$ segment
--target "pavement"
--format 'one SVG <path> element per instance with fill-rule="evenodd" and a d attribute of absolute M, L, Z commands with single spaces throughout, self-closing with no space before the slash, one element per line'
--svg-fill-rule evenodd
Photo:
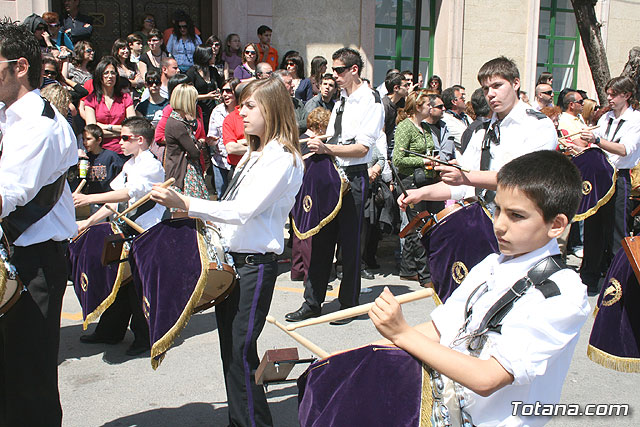
<path fill-rule="evenodd" d="M 130 331 L 123 342 L 117 345 L 83 344 L 79 342 L 80 335 L 94 331 L 92 325 L 83 333 L 81 310 L 72 287 L 68 287 L 64 299 L 61 330 L 59 377 L 64 427 L 116 426 L 152 426 L 156 427 L 227 426 L 227 408 L 214 309 L 194 315 L 157 370 L 152 369 L 148 355 L 136 358 L 125 356 L 125 351 L 134 339 Z M 568 426 L 640 426 L 640 415 L 635 414 L 636 408 L 640 409 L 640 394 L 636 393 L 639 376 L 606 369 L 589 360 L 585 354 L 593 320 L 591 316 L 584 326 L 563 389 L 561 402 L 585 405 L 591 403 L 629 403 L 631 410 L 627 417 L 556 417 L 548 425 L 555 427 Z M 381 338 L 366 315 L 344 326 L 319 325 L 301 329 L 300 333 L 325 350 L 331 352 L 363 345 Z M 398 237 L 387 237 L 380 245 L 378 257 L 381 268 L 375 271 L 375 279 L 362 281 L 361 303 L 371 302 L 387 285 L 395 295 L 420 289 L 418 283 L 398 280 L 393 253 Z M 293 382 L 268 387 L 267 395 L 275 426 L 297 426 L 297 386 Z M 285 313 L 298 309 L 302 302 L 303 284 L 290 280 L 289 264 L 282 262 L 270 313 L 283 323 Z M 259 355 L 268 349 L 297 347 L 300 358 L 312 357 L 311 353 L 273 325 L 267 323 L 258 343 Z M 402 309 L 410 325 L 425 322 L 435 306 L 432 299 L 405 304 Z M 334 290 L 328 293 L 323 313 L 338 310 L 337 292 L 339 281 L 333 281 Z M 298 365 L 289 377 L 297 378 L 307 365 Z M 579 259 L 570 256 L 568 262 L 574 266 L 579 265 Z M 597 297 L 590 297 L 589 302 L 594 306 Z M 281 258 L 290 257 L 287 250 Z"/>

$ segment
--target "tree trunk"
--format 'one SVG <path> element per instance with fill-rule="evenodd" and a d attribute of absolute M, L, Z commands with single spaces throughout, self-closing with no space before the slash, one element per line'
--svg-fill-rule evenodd
<path fill-rule="evenodd" d="M 630 77 L 636 84 L 636 91 L 635 95 L 636 99 L 640 99 L 638 97 L 640 94 L 640 87 L 638 87 L 640 80 L 640 47 L 637 46 L 632 48 L 629 52 L 629 58 L 623 70 L 621 75 Z"/>
<path fill-rule="evenodd" d="M 602 41 L 600 29 L 601 25 L 596 19 L 595 8 L 597 0 L 571 0 L 573 5 L 575 15 L 578 28 L 596 89 L 601 106 L 607 104 L 605 87 L 610 78 L 610 72 L 605 49 Z"/>

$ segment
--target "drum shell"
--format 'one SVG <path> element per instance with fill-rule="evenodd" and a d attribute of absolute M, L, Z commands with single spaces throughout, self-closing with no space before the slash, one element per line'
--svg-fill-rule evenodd
<path fill-rule="evenodd" d="M 612 165 L 607 156 L 601 149 L 593 147 L 586 150 L 576 156 L 572 157 L 572 161 L 580 171 L 582 182 L 582 192 L 583 196 L 580 203 L 576 214 L 573 219 L 574 222 L 583 220 L 596 213 L 602 206 L 608 202 L 615 192 L 615 184 L 617 177 L 617 169 Z"/>

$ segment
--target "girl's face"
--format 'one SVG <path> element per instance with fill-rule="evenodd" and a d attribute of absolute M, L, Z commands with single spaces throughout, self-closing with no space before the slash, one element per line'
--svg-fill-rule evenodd
<path fill-rule="evenodd" d="M 128 46 L 125 46 L 118 49 L 118 57 L 125 60 L 129 58 L 130 54 L 130 50 Z"/>
<path fill-rule="evenodd" d="M 113 65 L 109 64 L 105 69 L 103 73 L 103 86 L 106 87 L 114 87 L 116 82 L 117 76 L 117 72 Z"/>
<path fill-rule="evenodd" d="M 47 63 L 43 65 L 43 71 L 42 69 L 43 76 L 44 76 L 50 79 L 56 80 L 58 77 L 58 72 L 55 66 L 56 65 L 54 65 L 50 63 Z"/>
<path fill-rule="evenodd" d="M 288 61 L 286 65 L 286 68 L 289 73 L 294 74 L 296 77 L 297 75 L 297 68 L 296 64 L 292 61 Z"/>
<path fill-rule="evenodd" d="M 240 108 L 239 114 L 243 119 L 245 133 L 249 135 L 254 135 L 260 138 L 261 142 L 265 144 L 264 137 L 265 129 L 266 127 L 264 118 L 258 104 L 253 95 L 244 101 Z"/>
<path fill-rule="evenodd" d="M 223 86 L 222 91 L 222 98 L 224 103 L 227 107 L 231 106 L 235 106 L 236 102 L 236 99 L 232 89 L 231 88 L 229 84 L 227 84 Z"/>
<path fill-rule="evenodd" d="M 235 37 L 235 36 L 231 38 L 228 44 L 232 51 L 236 51 L 240 49 L 241 47 L 241 41 L 239 37 Z"/>
<path fill-rule="evenodd" d="M 215 59 L 215 56 L 216 58 L 219 52 L 220 52 L 221 44 L 219 41 L 215 41 L 212 46 L 212 51 Z"/>
<path fill-rule="evenodd" d="M 244 57 L 246 62 L 250 62 L 251 63 L 255 62 L 257 57 L 257 53 L 254 47 L 250 45 L 245 48 L 244 53 Z"/>

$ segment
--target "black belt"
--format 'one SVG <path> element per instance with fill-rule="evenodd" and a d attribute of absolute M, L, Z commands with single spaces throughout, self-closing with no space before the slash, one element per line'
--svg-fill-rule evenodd
<path fill-rule="evenodd" d="M 243 253 L 231 252 L 235 265 L 239 266 L 247 264 L 250 265 L 254 265 L 265 264 L 277 261 L 277 255 L 274 253 L 259 254 L 247 253 Z"/>
<path fill-rule="evenodd" d="M 357 165 L 343 166 L 342 169 L 343 169 L 345 173 L 349 174 L 366 171 L 368 170 L 367 164 L 359 164 Z"/>

